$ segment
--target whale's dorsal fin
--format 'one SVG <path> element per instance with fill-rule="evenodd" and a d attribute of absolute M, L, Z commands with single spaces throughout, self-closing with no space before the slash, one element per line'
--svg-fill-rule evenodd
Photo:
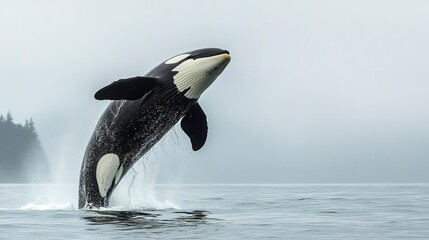
<path fill-rule="evenodd" d="M 188 136 L 190 138 L 192 145 L 192 149 L 195 151 L 199 150 L 204 144 L 207 138 L 207 134 L 208 130 L 206 116 L 199 104 L 195 103 L 182 119 L 181 122 L 181 126 L 183 130 Z"/>
<path fill-rule="evenodd" d="M 131 78 L 118 80 L 104 87 L 95 93 L 94 97 L 98 100 L 136 100 L 142 97 L 151 90 L 155 87 L 161 84 L 158 78 L 150 77 L 144 77 L 139 76 Z"/>

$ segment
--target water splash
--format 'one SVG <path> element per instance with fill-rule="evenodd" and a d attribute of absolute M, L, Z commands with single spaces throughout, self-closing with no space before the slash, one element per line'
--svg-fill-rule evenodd
<path fill-rule="evenodd" d="M 156 196 L 154 188 L 157 169 L 157 156 L 154 152 L 150 151 L 132 167 L 127 175 L 122 180 L 112 195 L 110 201 L 110 206 L 107 210 L 127 211 L 130 210 L 152 210 L 175 209 L 181 209 L 170 200 L 159 200 Z"/>
<path fill-rule="evenodd" d="M 28 203 L 18 209 L 21 210 L 75 210 L 74 206 L 72 203 L 68 202 L 64 203 L 49 203 L 45 204 L 33 203 Z"/>
<path fill-rule="evenodd" d="M 110 200 L 110 207 L 99 209 L 110 211 L 172 210 L 181 209 L 176 200 L 181 192 L 181 188 L 180 184 L 191 159 L 192 151 L 190 148 L 189 140 L 184 134 L 178 126 L 176 126 L 133 166 L 119 184 L 113 193 Z M 78 183 L 72 184 L 36 184 L 32 187 L 30 192 L 25 191 L 26 198 L 25 202 L 13 204 L 11 209 L 28 210 L 78 210 L 77 205 Z M 54 177 L 55 182 L 59 183 L 63 181 L 62 177 L 64 172 L 66 172 L 65 163 L 69 156 L 64 152 L 58 160 Z M 170 187 L 166 189 L 156 184 L 159 179 L 164 183 L 173 184 L 174 187 Z M 76 175 L 80 172 L 76 170 Z"/>
<path fill-rule="evenodd" d="M 110 210 L 134 210 L 139 209 L 152 210 L 175 209 L 181 209 L 174 201 L 175 197 L 179 194 L 179 186 L 171 188 L 167 194 L 160 198 L 157 191 L 157 177 L 168 175 L 167 182 L 176 184 L 180 183 L 184 175 L 186 168 L 190 162 L 190 157 L 192 152 L 188 146 L 184 146 L 189 140 L 183 136 L 184 134 L 178 133 L 177 126 L 171 130 L 148 152 L 131 168 L 127 174 L 121 181 L 113 193 L 110 200 Z"/>
<path fill-rule="evenodd" d="M 30 186 L 22 197 L 27 200 L 26 203 L 20 205 L 19 210 L 75 210 L 77 205 L 77 197 L 76 186 L 73 184 L 35 184 Z"/>

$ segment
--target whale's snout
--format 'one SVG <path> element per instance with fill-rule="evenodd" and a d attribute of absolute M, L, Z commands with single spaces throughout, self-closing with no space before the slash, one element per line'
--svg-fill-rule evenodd
<path fill-rule="evenodd" d="M 222 58 L 222 61 L 229 63 L 231 59 L 231 57 L 229 53 L 228 51 L 228 53 L 224 53 L 219 56 Z"/>

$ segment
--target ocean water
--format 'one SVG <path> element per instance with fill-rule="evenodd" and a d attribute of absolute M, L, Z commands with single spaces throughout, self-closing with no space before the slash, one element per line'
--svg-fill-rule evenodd
<path fill-rule="evenodd" d="M 145 189 L 129 189 L 117 193 L 111 207 L 95 211 L 77 209 L 77 185 L 60 185 L 0 184 L 0 239 L 429 239 L 429 184 L 393 185 L 306 185 L 152 185 Z"/>

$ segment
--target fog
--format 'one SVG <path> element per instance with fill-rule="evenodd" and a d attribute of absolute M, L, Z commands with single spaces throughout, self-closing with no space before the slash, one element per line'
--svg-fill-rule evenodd
<path fill-rule="evenodd" d="M 5 114 L 10 109 L 18 123 L 33 118 L 57 181 L 77 183 L 84 151 L 97 121 L 107 105 L 108 101 L 96 101 L 92 96 L 97 90 L 117 79 L 142 75 L 161 62 L 179 53 L 206 47 L 219 47 L 230 51 L 233 60 L 224 72 L 199 100 L 208 118 L 209 130 L 208 140 L 200 152 L 192 152 L 189 141 L 179 128 L 175 128 L 145 159 L 157 163 L 157 181 L 188 183 L 304 183 L 429 182 L 429 93 L 429 2 L 425 1 L 181 1 L 4 1 L 0 2 L 0 113 Z"/>

